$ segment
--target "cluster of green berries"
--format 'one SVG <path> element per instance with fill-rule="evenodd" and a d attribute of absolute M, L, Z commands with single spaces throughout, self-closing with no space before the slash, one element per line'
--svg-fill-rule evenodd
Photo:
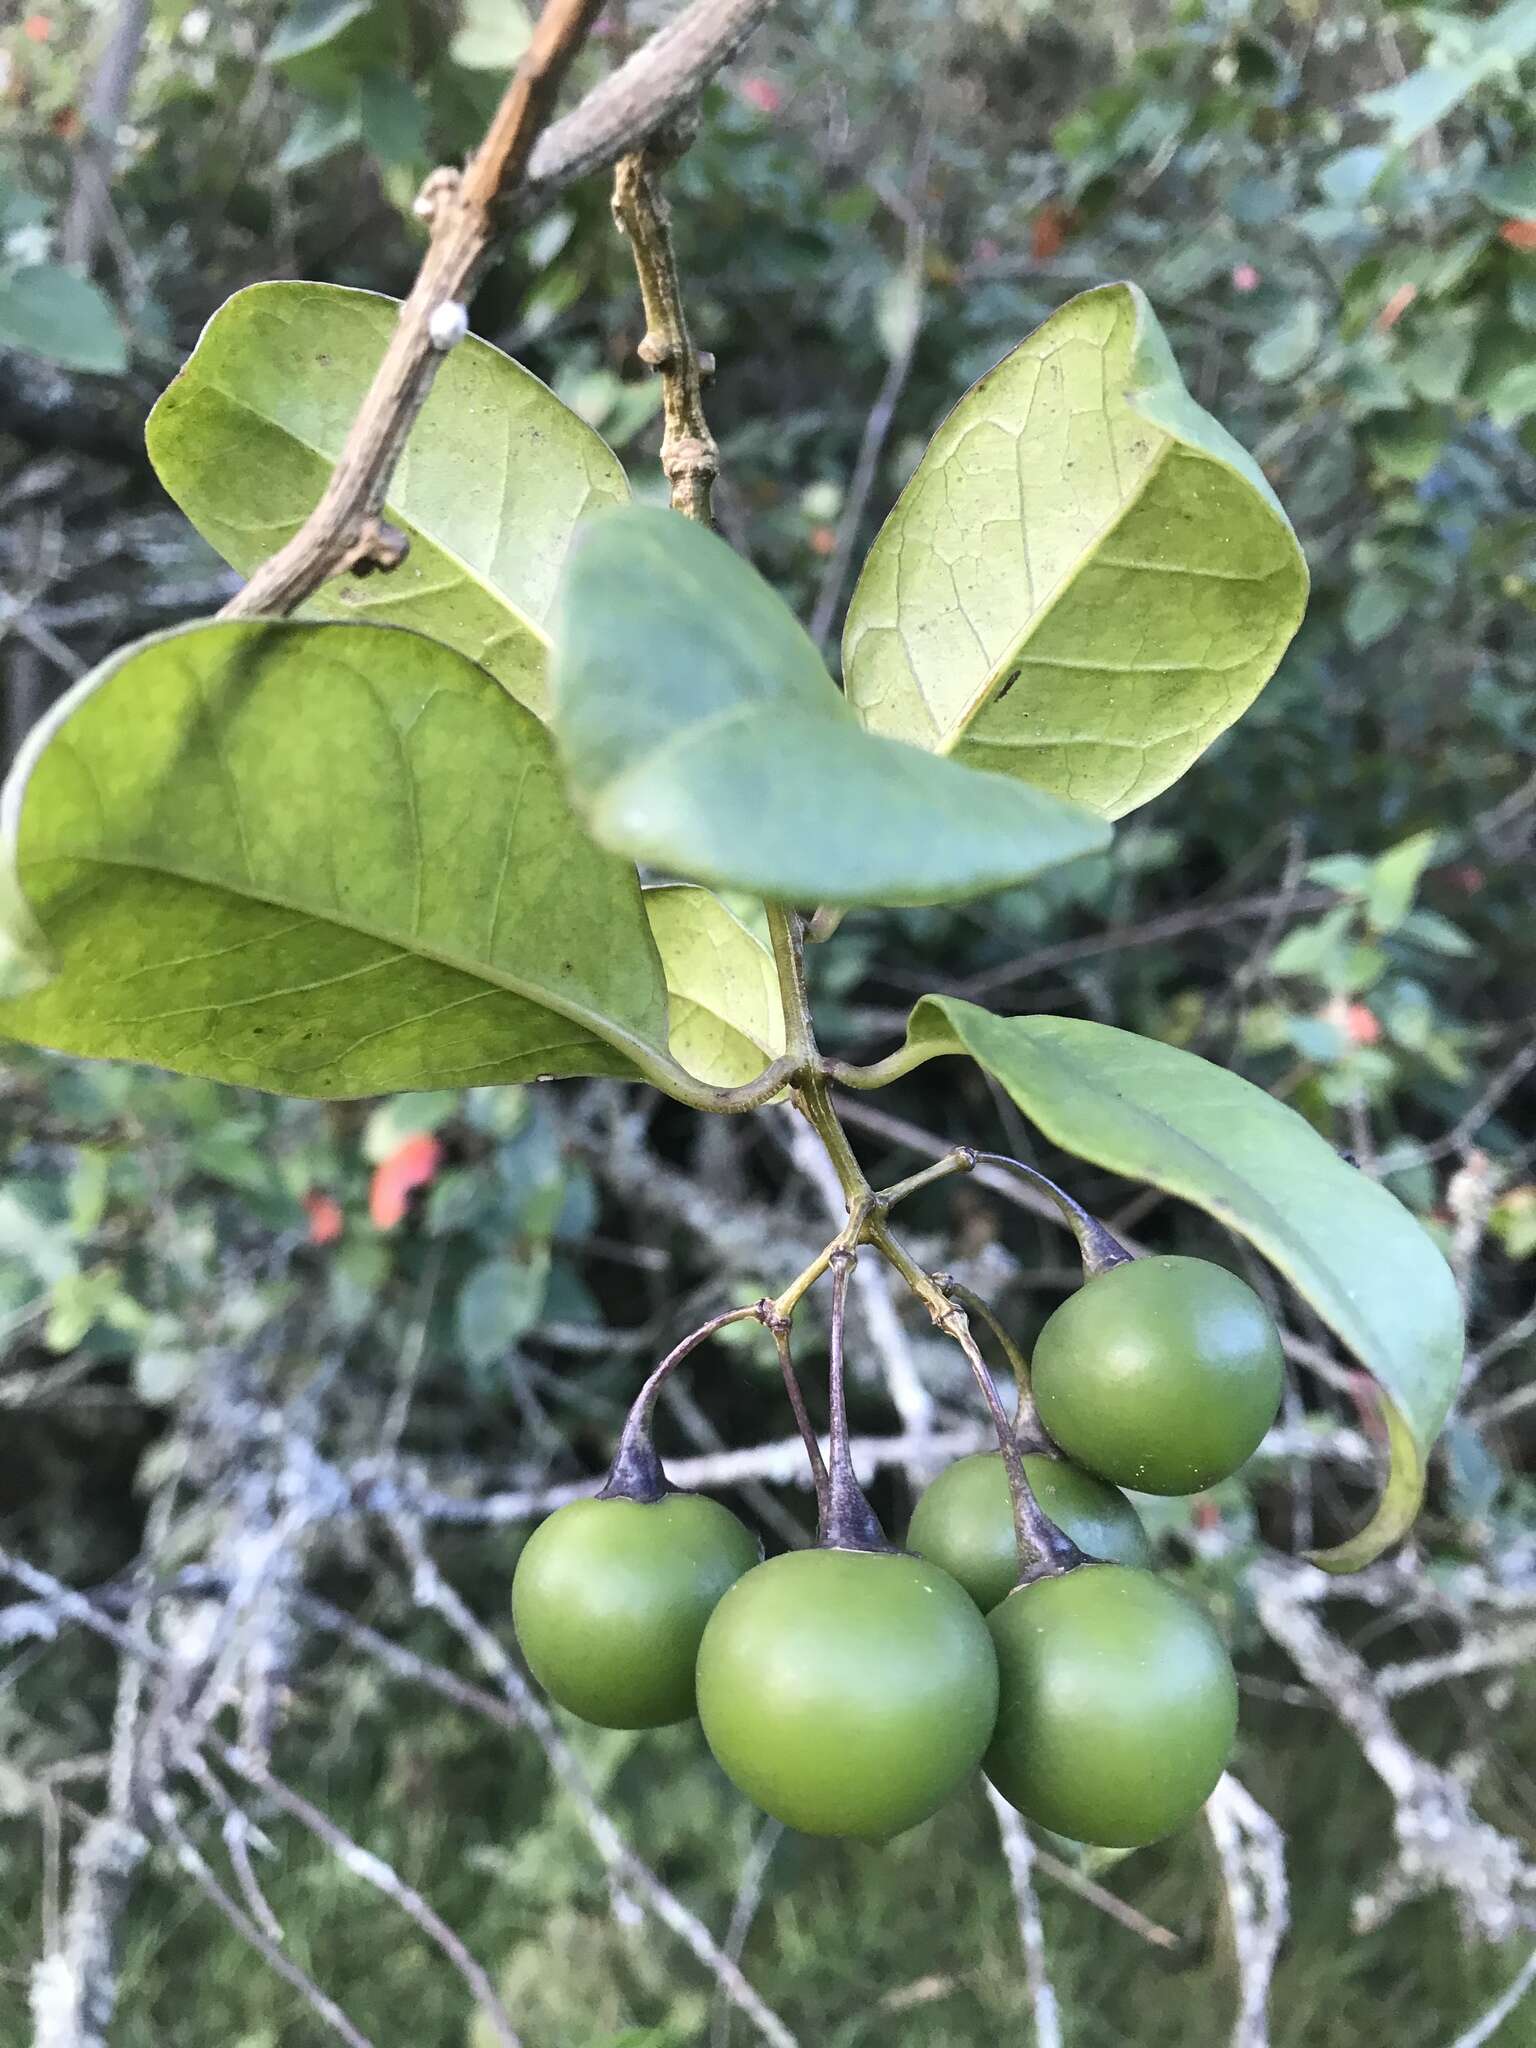
<path fill-rule="evenodd" d="M 1255 1449 L 1278 1409 L 1283 1373 L 1277 1332 L 1259 1297 L 1233 1274 L 1200 1260 L 1171 1257 L 1131 1260 L 1092 1277 L 1044 1325 L 1032 1365 L 1032 1396 L 1053 1448 L 1022 1461 L 1037 1504 L 1084 1556 L 1064 1569 L 1021 1575 L 1006 1469 L 998 1453 L 965 1458 L 940 1475 L 917 1503 L 905 1551 L 817 1547 L 763 1561 L 759 1540 L 718 1502 L 675 1492 L 651 1502 L 601 1497 L 559 1509 L 529 1539 L 513 1581 L 514 1626 L 531 1671 L 562 1706 L 604 1727 L 649 1728 L 697 1715 L 724 1772 L 769 1815 L 809 1833 L 884 1840 L 929 1817 L 980 1767 L 1026 1818 L 1079 1841 L 1133 1847 L 1169 1834 L 1197 1813 L 1226 1764 L 1236 1727 L 1236 1683 L 1222 1640 L 1199 1608 L 1154 1575 L 1145 1531 L 1120 1486 L 1163 1495 L 1195 1493 L 1236 1470 Z"/>

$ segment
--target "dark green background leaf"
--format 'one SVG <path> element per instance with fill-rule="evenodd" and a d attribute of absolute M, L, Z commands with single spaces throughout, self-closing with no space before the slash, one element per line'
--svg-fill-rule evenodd
<path fill-rule="evenodd" d="M 758 574 L 718 537 L 670 512 L 634 507 L 600 514 L 582 525 L 562 588 L 552 682 L 553 724 L 575 796 L 598 842 L 688 877 L 791 903 L 932 903 L 1002 886 L 1108 842 L 1104 824 L 1080 806 L 863 731 L 792 614 Z"/>
<path fill-rule="evenodd" d="M 123 373 L 128 364 L 127 338 L 111 303 L 95 284 L 61 265 L 46 264 L 17 270 L 0 278 L 0 345 L 36 354 L 67 369 L 111 375 Z"/>
<path fill-rule="evenodd" d="M 1194 1203 L 1258 1246 L 1376 1379 L 1392 1435 L 1393 1467 L 1385 1495 L 1367 1530 L 1317 1560 L 1335 1570 L 1358 1568 L 1407 1531 L 1423 1496 L 1425 1460 L 1457 1389 L 1463 1348 L 1462 1309 L 1446 1260 L 1405 1208 L 1386 1190 L 1346 1163 L 1303 1118 L 1250 1083 L 1191 1054 L 1102 1024 L 1048 1016 L 1001 1018 L 968 1003 L 929 996 L 914 1011 L 910 1035 L 935 1051 L 967 1052 L 1000 1081 L 1021 1110 L 1054 1142 L 1101 1167 L 1159 1187 Z"/>
<path fill-rule="evenodd" d="M 632 1074 L 625 1050 L 658 1051 L 666 1037 L 664 985 L 632 868 L 593 848 L 570 813 L 545 729 L 463 656 L 413 633 L 383 627 L 230 620 L 188 627 L 137 644 L 76 685 L 30 737 L 0 796 L 14 976 L 53 976 L 0 1007 L 0 1031 L 60 1050 L 133 1060 L 294 1094 L 345 1096 L 565 1074 Z"/>

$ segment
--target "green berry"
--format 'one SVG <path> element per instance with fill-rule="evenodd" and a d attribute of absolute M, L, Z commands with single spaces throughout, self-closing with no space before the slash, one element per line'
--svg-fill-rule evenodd
<path fill-rule="evenodd" d="M 941 1472 L 922 1494 L 913 1513 L 907 1539 L 908 1549 L 946 1568 L 985 1613 L 1005 1598 L 1018 1582 L 1018 1558 L 1007 1473 L 999 1453 L 980 1453 L 961 1459 Z M 1026 1477 L 1042 1511 L 1089 1556 L 1130 1566 L 1150 1566 L 1152 1558 L 1147 1536 L 1134 1508 L 1118 1490 L 1068 1462 L 1040 1453 L 1023 1458 Z"/>
<path fill-rule="evenodd" d="M 1283 1388 L 1283 1361 L 1278 1332 L 1262 1301 L 1239 1277 L 1209 1262 L 1180 1256 L 1136 1259 L 1091 1278 L 1048 1319 L 1036 1343 L 1031 1382 L 1041 1421 L 1068 1458 L 1117 1485 L 1161 1495 L 1189 1494 L 1212 1485 L 1238 1469 L 1255 1450 L 1276 1415 Z"/>
<path fill-rule="evenodd" d="M 997 1701 L 997 1664 L 985 1623 L 958 1583 L 931 1562 L 889 1553 L 815 1548 L 779 1556 L 740 1579 L 712 1615 L 699 1652 L 698 1702 L 703 1731 L 718 1762 L 739 1789 L 775 1818 L 806 1833 L 884 1840 L 928 1818 L 977 1767 L 992 1733 Z"/>
<path fill-rule="evenodd" d="M 984 1767 L 994 1786 L 1029 1820 L 1080 1842 L 1122 1847 L 1140 1846 L 1177 1830 L 1197 1814 L 1228 1762 L 1236 1727 L 1237 1691 L 1229 1657 L 1210 1621 L 1191 1601 L 1146 1571 L 1092 1564 L 1017 1589 L 987 1617 L 1000 1665 L 998 1725 Z"/>
<path fill-rule="evenodd" d="M 727 1589 L 762 1558 L 761 1543 L 727 1508 L 703 1496 L 677 1492 L 650 1504 L 622 1498 L 582 1500 L 558 1509 L 532 1535 L 519 1557 L 512 1588 L 514 1627 L 531 1672 L 555 1701 L 588 1721 L 610 1728 L 647 1728 L 685 1720 L 695 1712 L 694 1672 L 699 1642 L 710 1615 Z"/>

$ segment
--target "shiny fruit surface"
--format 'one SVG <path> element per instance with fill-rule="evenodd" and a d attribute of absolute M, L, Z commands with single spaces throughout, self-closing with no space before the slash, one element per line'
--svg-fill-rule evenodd
<path fill-rule="evenodd" d="M 1050 1316 L 1036 1341 L 1031 1382 L 1042 1423 L 1069 1459 L 1117 1485 L 1166 1496 L 1196 1492 L 1232 1474 L 1250 1457 L 1274 1419 L 1283 1391 L 1283 1360 L 1278 1332 L 1263 1302 L 1241 1278 L 1205 1260 L 1174 1256 L 1135 1259 L 1091 1278 Z"/>
<path fill-rule="evenodd" d="M 1179 1829 L 1197 1814 L 1227 1764 L 1236 1728 L 1238 1691 L 1226 1649 L 1208 1618 L 1189 1599 L 1149 1573 L 1113 1565 L 1088 1565 L 1016 1590 L 987 1617 L 999 1662 L 1000 1694 L 997 1728 L 984 1765 L 991 1782 L 1026 1818 L 1076 1841 L 1115 1847 L 1141 1846 Z"/>
<path fill-rule="evenodd" d="M 724 1506 L 703 1496 L 676 1492 L 650 1504 L 619 1498 L 576 1501 L 556 1511 L 532 1534 L 517 1563 L 512 1590 L 513 1620 L 519 1644 L 534 1677 L 557 1703 L 599 1726 L 632 1729 L 659 1726 L 689 1718 L 694 1712 L 694 1670 L 698 1646 L 710 1614 L 729 1587 L 762 1559 L 757 1537 Z"/>
<path fill-rule="evenodd" d="M 1006 1470 L 998 1453 L 979 1453 L 959 1460 L 939 1474 L 925 1490 L 914 1511 L 907 1538 L 908 1549 L 946 1568 L 985 1613 L 1004 1599 L 1017 1583 L 1018 1569 L 1012 1509 Z M 1152 1558 L 1147 1536 L 1133 1506 L 1116 1488 L 1064 1460 L 1033 1453 L 1023 1460 L 1027 1479 L 1042 1511 L 1090 1557 L 1132 1566 L 1150 1566 Z"/>
<path fill-rule="evenodd" d="M 700 1647 L 697 1684 L 700 1719 L 714 1756 L 739 1789 L 775 1818 L 807 1833 L 884 1840 L 928 1818 L 971 1775 L 991 1738 L 997 1702 L 997 1665 L 987 1627 L 970 1598 L 944 1570 L 920 1558 L 868 1551 L 813 1549 L 776 1557 L 738 1581 L 713 1614 Z"/>

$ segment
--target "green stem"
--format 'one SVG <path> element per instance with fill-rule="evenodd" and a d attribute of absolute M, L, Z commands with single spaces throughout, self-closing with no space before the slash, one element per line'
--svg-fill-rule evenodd
<path fill-rule="evenodd" d="M 797 912 L 771 902 L 766 908 L 771 945 L 778 978 L 785 1029 L 785 1056 L 799 1068 L 817 1059 L 805 974 L 803 924 Z"/>
<path fill-rule="evenodd" d="M 935 1274 L 935 1282 L 947 1296 L 964 1308 L 968 1316 L 980 1320 L 990 1332 L 1007 1359 L 1017 1390 L 1013 1432 L 1023 1452 L 1028 1455 L 1051 1449 L 1050 1441 L 1040 1424 L 1032 1393 L 1030 1369 L 1021 1351 L 993 1309 L 983 1298 L 948 1274 Z"/>
<path fill-rule="evenodd" d="M 837 1084 L 858 1091 L 877 1090 L 906 1075 L 931 1059 L 957 1051 L 958 1047 L 942 1044 L 925 1045 L 909 1040 L 881 1060 L 862 1066 L 834 1059 L 824 1061 L 824 1072 Z"/>

